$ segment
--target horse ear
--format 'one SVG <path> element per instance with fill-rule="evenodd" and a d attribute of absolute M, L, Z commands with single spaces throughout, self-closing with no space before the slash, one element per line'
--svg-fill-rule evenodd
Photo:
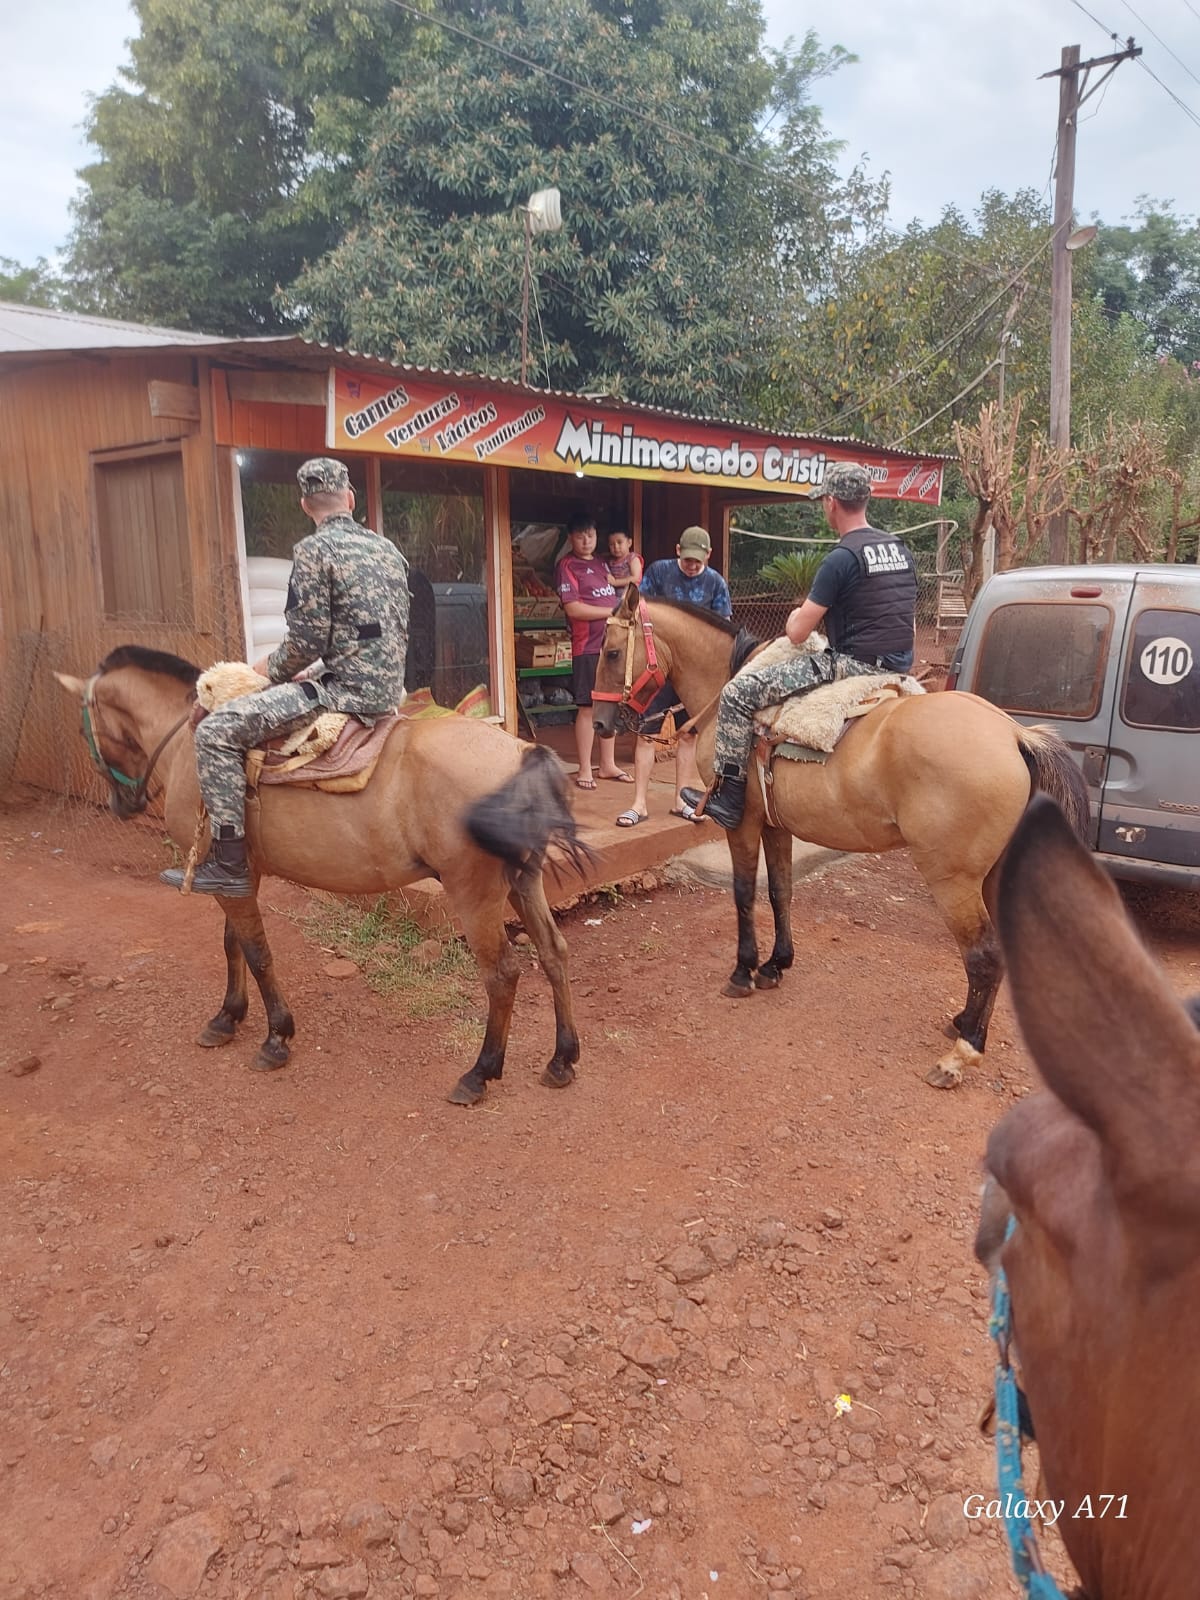
<path fill-rule="evenodd" d="M 1057 806 L 1045 797 L 1035 799 L 1012 837 L 1000 880 L 998 925 L 1022 1033 L 1050 1091 L 1098 1135 L 1118 1202 L 1151 1212 L 1166 1201 L 1172 1210 L 1200 1208 L 1200 1035 L 1128 921 L 1114 885 L 1075 836 Z"/>
<path fill-rule="evenodd" d="M 84 695 L 86 688 L 84 680 L 55 671 L 53 675 L 68 694 L 74 698 L 81 699 Z"/>
<path fill-rule="evenodd" d="M 638 587 L 635 583 L 631 582 L 625 587 L 621 603 L 616 614 L 626 618 L 636 616 L 640 599 L 640 592 Z"/>

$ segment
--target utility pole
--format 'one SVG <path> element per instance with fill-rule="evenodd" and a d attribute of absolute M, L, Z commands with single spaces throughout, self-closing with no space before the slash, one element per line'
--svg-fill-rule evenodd
<path fill-rule="evenodd" d="M 1050 421 L 1050 445 L 1065 452 L 1071 445 L 1071 335 L 1072 283 L 1071 235 L 1073 222 L 1076 139 L 1079 109 L 1109 78 L 1121 62 L 1141 55 L 1131 36 L 1121 52 L 1081 63 L 1079 45 L 1062 47 L 1060 67 L 1041 76 L 1060 78 L 1054 218 L 1052 242 Z M 1068 560 L 1068 521 L 1065 508 L 1058 509 L 1048 521 L 1050 563 L 1061 564 Z M 1086 88 L 1091 69 L 1106 65 L 1109 69 L 1090 89 Z"/>

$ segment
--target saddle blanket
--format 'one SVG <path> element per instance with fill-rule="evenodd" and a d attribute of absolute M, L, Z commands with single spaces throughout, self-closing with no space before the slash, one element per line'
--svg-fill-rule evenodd
<path fill-rule="evenodd" d="M 832 753 L 850 721 L 866 714 L 888 699 L 926 692 L 913 676 L 902 673 L 874 673 L 844 677 L 788 698 L 779 705 L 764 708 L 755 715 L 755 735 L 775 748 L 775 753 L 799 760 L 814 760 L 813 752 L 826 755 Z M 799 648 L 785 638 L 775 640 L 746 664 L 754 668 L 780 664 L 799 656 L 826 649 L 824 637 L 816 633 Z"/>

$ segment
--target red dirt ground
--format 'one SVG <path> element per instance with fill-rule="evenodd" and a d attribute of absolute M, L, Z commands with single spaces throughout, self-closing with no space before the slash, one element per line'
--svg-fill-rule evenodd
<path fill-rule="evenodd" d="M 576 1086 L 554 1093 L 536 1081 L 552 1037 L 548 989 L 534 971 L 521 988 L 506 1079 L 471 1113 L 443 1100 L 472 1049 L 460 1013 L 416 1022 L 354 977 L 334 982 L 295 919 L 268 923 L 300 1032 L 292 1065 L 271 1076 L 247 1070 L 262 1031 L 259 1007 L 232 1048 L 203 1053 L 192 1042 L 224 986 L 216 912 L 135 874 L 83 863 L 53 814 L 1 816 L 0 1089 L 0 1598 L 217 1597 L 649 1597 L 653 1600 L 898 1596 L 959 1600 L 1013 1593 L 997 1529 L 962 1518 L 962 1497 L 991 1489 L 992 1456 L 975 1423 L 991 1377 L 984 1285 L 970 1255 L 986 1130 L 1032 1079 L 1003 999 L 986 1068 L 962 1091 L 941 1095 L 921 1083 L 963 989 L 958 962 L 905 858 L 846 860 L 797 888 L 798 968 L 781 991 L 731 1003 L 716 993 L 732 961 L 732 910 L 720 892 L 679 888 L 581 908 L 566 918 L 585 1050 Z M 1177 927 L 1160 917 L 1155 940 L 1180 991 L 1199 986 L 1197 933 L 1186 908 Z M 271 902 L 295 909 L 298 892 L 274 886 Z"/>

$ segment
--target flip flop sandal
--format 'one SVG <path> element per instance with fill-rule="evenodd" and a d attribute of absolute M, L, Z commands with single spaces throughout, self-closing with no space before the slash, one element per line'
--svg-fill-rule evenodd
<path fill-rule="evenodd" d="M 616 818 L 616 826 L 623 828 L 633 828 L 648 818 L 630 807 Z"/>
<path fill-rule="evenodd" d="M 575 786 L 580 790 L 587 791 L 594 791 L 597 787 L 596 781 L 591 779 L 583 780 L 577 778 Z"/>
<path fill-rule="evenodd" d="M 608 775 L 602 774 L 598 775 L 602 781 L 609 781 L 618 783 L 631 784 L 635 782 L 633 776 L 626 772 L 622 771 L 616 774 Z"/>
<path fill-rule="evenodd" d="M 680 819 L 698 823 L 703 822 L 703 818 L 696 815 L 694 808 L 685 803 L 681 808 L 670 810 L 669 815 Z"/>

